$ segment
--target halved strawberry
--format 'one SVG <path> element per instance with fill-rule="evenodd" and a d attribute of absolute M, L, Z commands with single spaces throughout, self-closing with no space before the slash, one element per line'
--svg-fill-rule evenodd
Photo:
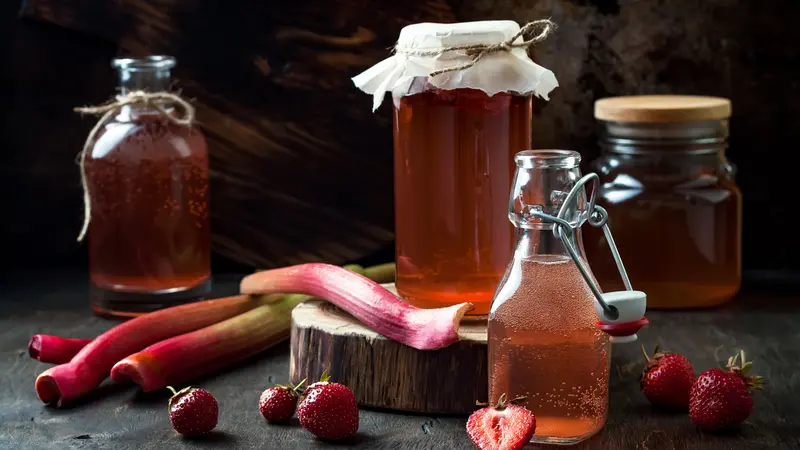
<path fill-rule="evenodd" d="M 535 431 L 536 420 L 534 415 L 528 409 L 515 403 L 525 399 L 520 398 L 507 403 L 505 394 L 503 393 L 494 407 L 488 406 L 474 412 L 467 421 L 466 430 L 475 445 L 481 450 L 520 450 L 530 441 Z"/>

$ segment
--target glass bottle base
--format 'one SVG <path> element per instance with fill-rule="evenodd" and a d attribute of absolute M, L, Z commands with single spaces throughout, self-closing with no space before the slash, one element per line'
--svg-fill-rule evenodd
<path fill-rule="evenodd" d="M 540 436 L 534 435 L 530 441 L 530 443 L 544 445 L 555 445 L 568 446 L 577 444 L 586 440 L 592 437 L 600 431 L 598 430 L 591 432 L 584 435 L 573 437 Z"/>
<path fill-rule="evenodd" d="M 130 292 L 121 292 L 100 287 L 91 282 L 90 287 L 90 298 L 92 310 L 99 315 L 113 317 L 134 317 L 158 310 L 181 304 L 202 300 L 210 293 L 212 284 L 211 278 L 208 278 L 199 284 L 192 287 L 142 293 Z"/>

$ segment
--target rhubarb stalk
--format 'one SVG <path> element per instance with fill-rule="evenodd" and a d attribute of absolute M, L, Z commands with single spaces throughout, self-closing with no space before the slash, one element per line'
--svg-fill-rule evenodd
<path fill-rule="evenodd" d="M 232 364 L 262 351 L 288 338 L 291 322 L 291 310 L 298 304 L 311 297 L 304 295 L 285 295 L 281 300 L 259 307 L 235 317 L 199 330 L 170 338 L 152 345 L 116 363 L 111 371 L 111 379 L 117 382 L 133 381 L 146 392 L 162 389 L 170 385 L 181 384 Z"/>
<path fill-rule="evenodd" d="M 330 264 L 310 263 L 254 273 L 244 278 L 239 289 L 244 294 L 261 294 L 288 293 L 305 294 L 325 299 L 351 314 L 371 329 L 388 338 L 420 350 L 430 350 L 443 348 L 459 340 L 458 328 L 463 315 L 473 307 L 471 303 L 463 303 L 444 308 L 422 309 L 408 305 L 389 291 L 367 277 Z"/>
<path fill-rule="evenodd" d="M 391 283 L 395 281 L 396 273 L 396 266 L 394 262 L 364 268 L 363 275 L 379 284 L 387 283 Z"/>
<path fill-rule="evenodd" d="M 140 316 L 116 326 L 99 336 L 81 350 L 67 363 L 50 368 L 37 377 L 35 387 L 38 397 L 45 403 L 61 406 L 63 402 L 73 400 L 86 394 L 101 383 L 108 375 L 114 364 L 121 359 L 147 346 L 165 339 L 205 327 L 248 311 L 272 299 L 255 296 L 241 295 L 233 297 L 203 301 L 176 306 Z"/>
<path fill-rule="evenodd" d="M 62 364 L 70 361 L 80 350 L 91 342 L 91 339 L 83 339 L 65 338 L 57 336 L 42 334 L 38 334 L 31 337 L 28 347 L 28 352 L 30 357 L 44 363 Z"/>
<path fill-rule="evenodd" d="M 288 338 L 291 324 L 291 310 L 300 303 L 314 297 L 301 294 L 274 294 L 268 296 L 271 300 L 265 305 L 220 323 L 156 343 L 118 362 L 111 370 L 111 379 L 117 382 L 133 381 L 146 392 L 158 390 L 174 384 L 182 384 L 192 379 L 222 368 L 260 352 Z M 356 265 L 343 266 L 348 271 L 358 273 L 378 282 L 394 281 L 394 262 L 366 268 Z"/>

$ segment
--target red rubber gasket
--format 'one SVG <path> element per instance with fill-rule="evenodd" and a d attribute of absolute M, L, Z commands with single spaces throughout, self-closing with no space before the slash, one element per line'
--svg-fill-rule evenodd
<path fill-rule="evenodd" d="M 630 322 L 608 324 L 598 320 L 597 326 L 599 329 L 612 336 L 618 337 L 625 336 L 629 336 L 635 334 L 640 329 L 649 323 L 647 318 L 644 317 L 636 321 Z"/>

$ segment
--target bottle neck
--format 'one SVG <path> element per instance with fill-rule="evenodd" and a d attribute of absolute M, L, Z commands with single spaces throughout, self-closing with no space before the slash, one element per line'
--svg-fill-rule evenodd
<path fill-rule="evenodd" d="M 132 69 L 121 67 L 119 68 L 120 84 L 120 95 L 123 96 L 131 92 L 142 91 L 150 93 L 168 91 L 170 82 L 170 70 L 166 68 L 149 67 L 145 68 L 136 68 Z M 160 117 L 163 113 L 154 107 L 136 104 L 131 105 L 124 105 L 117 116 L 117 120 L 123 122 L 136 121 L 145 117 Z M 172 114 L 174 108 L 170 105 L 163 105 L 162 109 Z"/>
<path fill-rule="evenodd" d="M 536 259 L 556 259 L 571 258 L 561 239 L 554 235 L 552 227 L 544 227 L 530 228 L 516 227 L 516 236 L 515 259 L 523 259 L 527 260 Z M 583 245 L 581 228 L 574 229 L 572 246 L 576 249 L 583 260 L 586 259 Z"/>
<path fill-rule="evenodd" d="M 119 69 L 120 83 L 120 93 L 124 95 L 130 92 L 136 91 L 157 92 L 168 90 L 170 82 L 170 71 L 166 69 L 152 68 L 154 69 L 137 69 L 133 70 L 125 68 Z"/>
<path fill-rule="evenodd" d="M 578 258 L 585 258 L 580 228 L 588 217 L 591 202 L 587 195 L 585 185 L 590 180 L 596 180 L 596 176 L 583 179 L 579 170 L 580 156 L 577 152 L 562 150 L 530 150 L 519 152 L 515 157 L 516 168 L 509 204 L 509 219 L 516 228 L 516 242 L 515 259 L 534 259 L 545 257 L 571 258 L 570 253 L 560 238 L 553 232 L 558 222 L 564 227 Z"/>

